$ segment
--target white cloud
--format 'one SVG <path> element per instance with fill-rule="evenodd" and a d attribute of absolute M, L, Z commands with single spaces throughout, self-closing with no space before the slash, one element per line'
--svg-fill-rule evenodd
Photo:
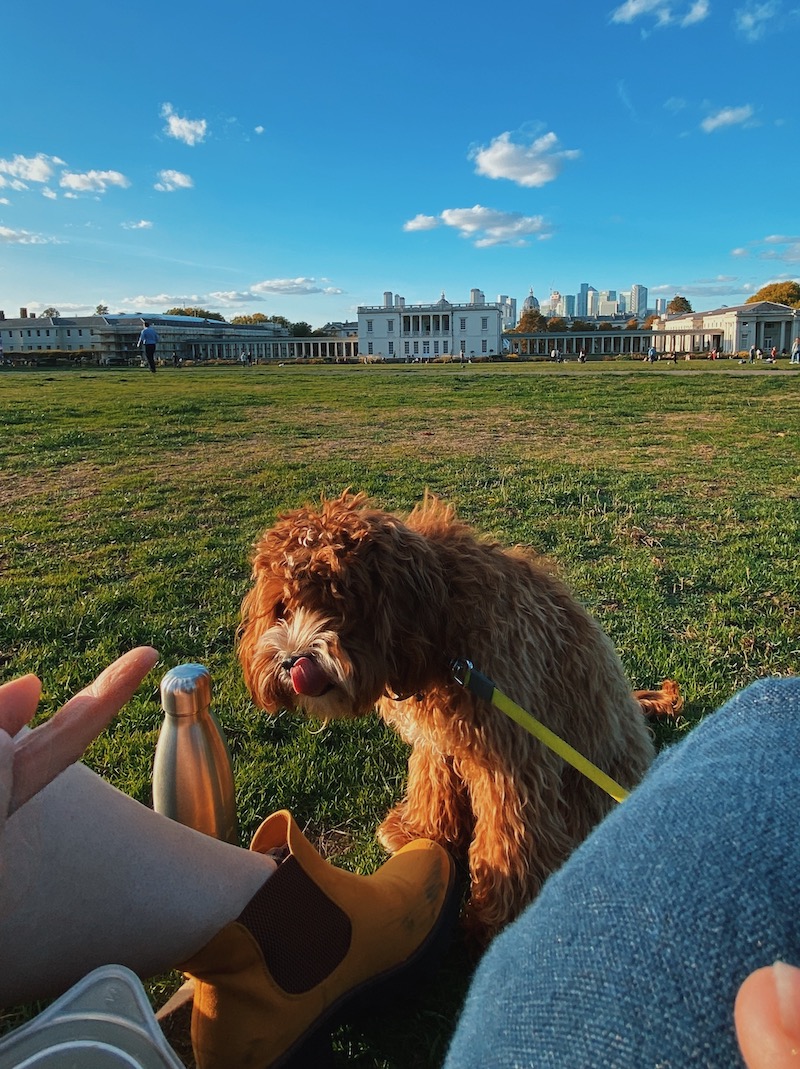
<path fill-rule="evenodd" d="M 160 181 L 154 184 L 154 190 L 165 192 L 171 192 L 180 189 L 187 189 L 192 188 L 194 184 L 193 180 L 189 175 L 175 170 L 167 169 L 158 172 L 158 177 Z"/>
<path fill-rule="evenodd" d="M 800 235 L 768 235 L 762 239 L 750 243 L 749 249 L 759 258 L 766 260 L 780 261 L 791 264 L 800 263 Z"/>
<path fill-rule="evenodd" d="M 581 153 L 577 150 L 559 150 L 558 137 L 551 131 L 526 145 L 512 142 L 510 132 L 504 132 L 493 140 L 487 147 L 480 147 L 471 151 L 468 157 L 476 162 L 476 173 L 495 179 L 506 178 L 526 188 L 540 187 L 553 180 L 560 174 L 565 161 L 577 158 Z"/>
<path fill-rule="evenodd" d="M 193 307 L 202 305 L 203 297 L 196 295 L 171 295 L 162 293 L 157 295 L 141 295 L 123 298 L 118 307 L 134 311 L 143 310 L 155 311 L 159 308 L 180 307 Z"/>
<path fill-rule="evenodd" d="M 0 173 L 0 188 L 7 188 L 12 189 L 15 191 L 23 191 L 29 188 L 25 183 L 18 179 L 7 179 Z"/>
<path fill-rule="evenodd" d="M 650 293 L 654 296 L 658 295 L 671 297 L 677 294 L 690 298 L 710 299 L 717 298 L 731 299 L 742 293 L 747 291 L 747 285 L 739 281 L 736 277 L 728 276 L 720 276 L 719 280 L 708 281 L 704 279 L 679 283 L 661 284 L 650 288 Z"/>
<path fill-rule="evenodd" d="M 90 192 L 103 193 L 111 186 L 115 186 L 126 189 L 130 184 L 129 180 L 120 172 L 111 170 L 107 171 L 91 170 L 83 173 L 66 172 L 62 174 L 59 182 L 60 186 L 74 193 Z"/>
<path fill-rule="evenodd" d="M 140 220 L 138 221 L 124 222 L 120 224 L 124 229 L 131 230 L 151 229 L 153 225 L 152 221 L 144 220 Z"/>
<path fill-rule="evenodd" d="M 0 174 L 5 174 L 23 182 L 46 182 L 53 176 L 55 165 L 63 165 L 63 160 L 40 153 L 33 157 L 27 157 L 17 154 L 10 160 L 0 159 Z M 27 188 L 23 186 L 17 188 Z"/>
<path fill-rule="evenodd" d="M 747 122 L 753 115 L 754 110 L 751 104 L 739 107 L 727 107 L 705 118 L 700 125 L 702 130 L 707 133 L 732 125 L 740 125 Z"/>
<path fill-rule="evenodd" d="M 37 234 L 33 234 L 25 230 L 14 230 L 0 225 L 0 243 L 11 244 L 44 244 L 55 243 L 53 239 L 47 238 Z"/>
<path fill-rule="evenodd" d="M 699 23 L 710 15 L 710 0 L 693 0 L 687 7 L 681 4 L 679 12 L 675 12 L 674 0 L 626 0 L 611 13 L 611 21 L 617 23 L 631 23 L 642 16 L 652 16 L 657 28 L 675 24 L 683 28 Z"/>
<path fill-rule="evenodd" d="M 254 132 L 259 135 L 263 134 L 265 130 L 265 128 L 261 125 L 259 125 L 254 128 Z"/>
<path fill-rule="evenodd" d="M 528 246 L 530 238 L 535 237 L 540 240 L 550 236 L 550 228 L 542 216 L 524 216 L 520 213 L 499 211 L 478 205 L 468 208 L 447 209 L 441 213 L 440 218 L 444 225 L 457 229 L 463 238 L 473 241 L 476 248 L 488 247 L 498 245 Z"/>
<path fill-rule="evenodd" d="M 743 247 L 738 247 L 731 250 L 731 255 L 738 258 L 743 258 L 748 256 L 749 254 L 747 249 Z"/>
<path fill-rule="evenodd" d="M 710 5 L 709 0 L 695 0 L 687 14 L 681 19 L 680 23 L 681 27 L 686 27 L 702 21 L 710 15 Z"/>
<path fill-rule="evenodd" d="M 53 199 L 57 199 L 57 193 L 49 187 L 45 187 L 42 191 L 42 194 L 45 198 L 53 200 Z"/>
<path fill-rule="evenodd" d="M 215 302 L 224 306 L 240 306 L 251 302 L 254 300 L 265 300 L 264 296 L 260 294 L 255 294 L 251 291 L 215 291 L 208 294 L 208 297 Z"/>
<path fill-rule="evenodd" d="M 749 42 L 755 42 L 762 39 L 769 32 L 778 25 L 777 18 L 780 14 L 780 4 L 773 0 L 767 0 L 767 2 L 757 3 L 751 3 L 746 6 L 735 11 L 734 16 L 734 24 L 737 31 Z"/>
<path fill-rule="evenodd" d="M 420 231 L 429 230 L 435 228 L 439 225 L 439 219 L 435 216 L 426 215 L 421 213 L 405 223 L 402 228 L 406 231 Z"/>
<path fill-rule="evenodd" d="M 667 0 L 627 0 L 612 12 L 611 17 L 612 22 L 630 23 L 643 14 L 653 14 L 658 18 L 665 18 L 664 9 L 666 9 L 666 19 L 669 20 L 669 8 Z"/>
<path fill-rule="evenodd" d="M 288 296 L 302 296 L 314 294 L 339 295 L 345 291 L 335 287 L 322 285 L 329 279 L 320 279 L 301 277 L 292 279 L 278 279 L 264 280 L 251 286 L 250 291 L 255 296 L 262 296 L 266 294 L 276 294 Z"/>
<path fill-rule="evenodd" d="M 170 103 L 164 103 L 161 109 L 161 116 L 167 120 L 164 131 L 168 136 L 181 141 L 188 145 L 193 146 L 201 142 L 205 139 L 207 131 L 207 123 L 205 119 L 193 120 L 178 116 Z"/>
<path fill-rule="evenodd" d="M 5 205 L 9 205 L 11 202 L 5 197 L 0 197 L 0 204 Z"/>

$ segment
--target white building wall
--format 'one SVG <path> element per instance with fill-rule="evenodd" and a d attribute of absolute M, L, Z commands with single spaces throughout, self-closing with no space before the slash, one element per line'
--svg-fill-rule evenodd
<path fill-rule="evenodd" d="M 501 354 L 504 315 L 510 310 L 505 303 L 472 303 L 476 291 L 472 291 L 470 304 L 452 304 L 444 299 L 432 304 L 405 304 L 401 307 L 361 306 L 358 310 L 359 336 L 359 354 L 401 361 L 427 361 L 442 357 L 463 355 L 467 358 Z"/>

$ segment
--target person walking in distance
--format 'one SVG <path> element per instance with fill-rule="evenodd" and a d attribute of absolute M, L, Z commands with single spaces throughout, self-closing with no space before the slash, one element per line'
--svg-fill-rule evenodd
<path fill-rule="evenodd" d="M 800 364 L 800 337 L 796 337 L 793 342 L 791 350 L 790 359 L 790 364 Z"/>
<path fill-rule="evenodd" d="M 145 354 L 150 371 L 154 374 L 156 373 L 155 356 L 156 345 L 159 339 L 157 333 L 149 321 L 145 321 L 144 326 L 140 334 L 136 348 L 144 346 Z"/>

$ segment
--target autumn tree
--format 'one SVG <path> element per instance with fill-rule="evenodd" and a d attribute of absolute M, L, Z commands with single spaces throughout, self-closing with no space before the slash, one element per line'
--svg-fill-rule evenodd
<path fill-rule="evenodd" d="M 517 325 L 513 331 L 517 333 L 538 333 L 545 332 L 547 328 L 547 321 L 543 314 L 537 309 L 526 309 L 523 313 Z"/>
<path fill-rule="evenodd" d="M 626 323 L 625 330 L 637 330 L 639 325 L 637 317 L 631 317 Z"/>
<path fill-rule="evenodd" d="M 212 320 L 224 322 L 224 318 L 221 314 L 208 311 L 204 309 L 195 307 L 185 307 L 183 308 L 178 307 L 169 309 L 164 313 L 165 315 L 195 317 L 196 318 Z"/>
<path fill-rule="evenodd" d="M 684 314 L 693 312 L 691 304 L 684 296 L 676 295 L 669 303 L 666 310 L 668 314 Z"/>
<path fill-rule="evenodd" d="M 597 328 L 595 323 L 580 319 L 574 319 L 570 329 L 575 332 L 585 333 L 589 331 L 593 331 Z"/>
<path fill-rule="evenodd" d="M 642 325 L 642 330 L 650 330 L 655 322 L 659 317 L 655 314 L 650 314 L 644 321 Z"/>
<path fill-rule="evenodd" d="M 800 285 L 796 280 L 766 284 L 755 294 L 748 299 L 745 303 L 754 303 L 764 301 L 786 305 L 790 307 L 800 307 Z"/>
<path fill-rule="evenodd" d="M 230 320 L 231 324 L 242 325 L 252 325 L 269 322 L 268 317 L 262 313 L 255 313 L 236 316 Z"/>
<path fill-rule="evenodd" d="M 566 331 L 567 327 L 565 318 L 561 317 L 552 317 L 547 321 L 546 328 L 549 333 L 560 333 Z"/>

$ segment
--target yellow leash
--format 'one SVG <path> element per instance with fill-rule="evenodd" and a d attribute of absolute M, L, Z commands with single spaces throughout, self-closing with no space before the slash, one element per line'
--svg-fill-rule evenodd
<path fill-rule="evenodd" d="M 494 705 L 597 785 L 616 801 L 621 802 L 629 796 L 629 792 L 538 720 L 502 693 L 490 679 L 475 669 L 469 659 L 453 660 L 450 666 L 456 681 L 478 697 Z"/>

